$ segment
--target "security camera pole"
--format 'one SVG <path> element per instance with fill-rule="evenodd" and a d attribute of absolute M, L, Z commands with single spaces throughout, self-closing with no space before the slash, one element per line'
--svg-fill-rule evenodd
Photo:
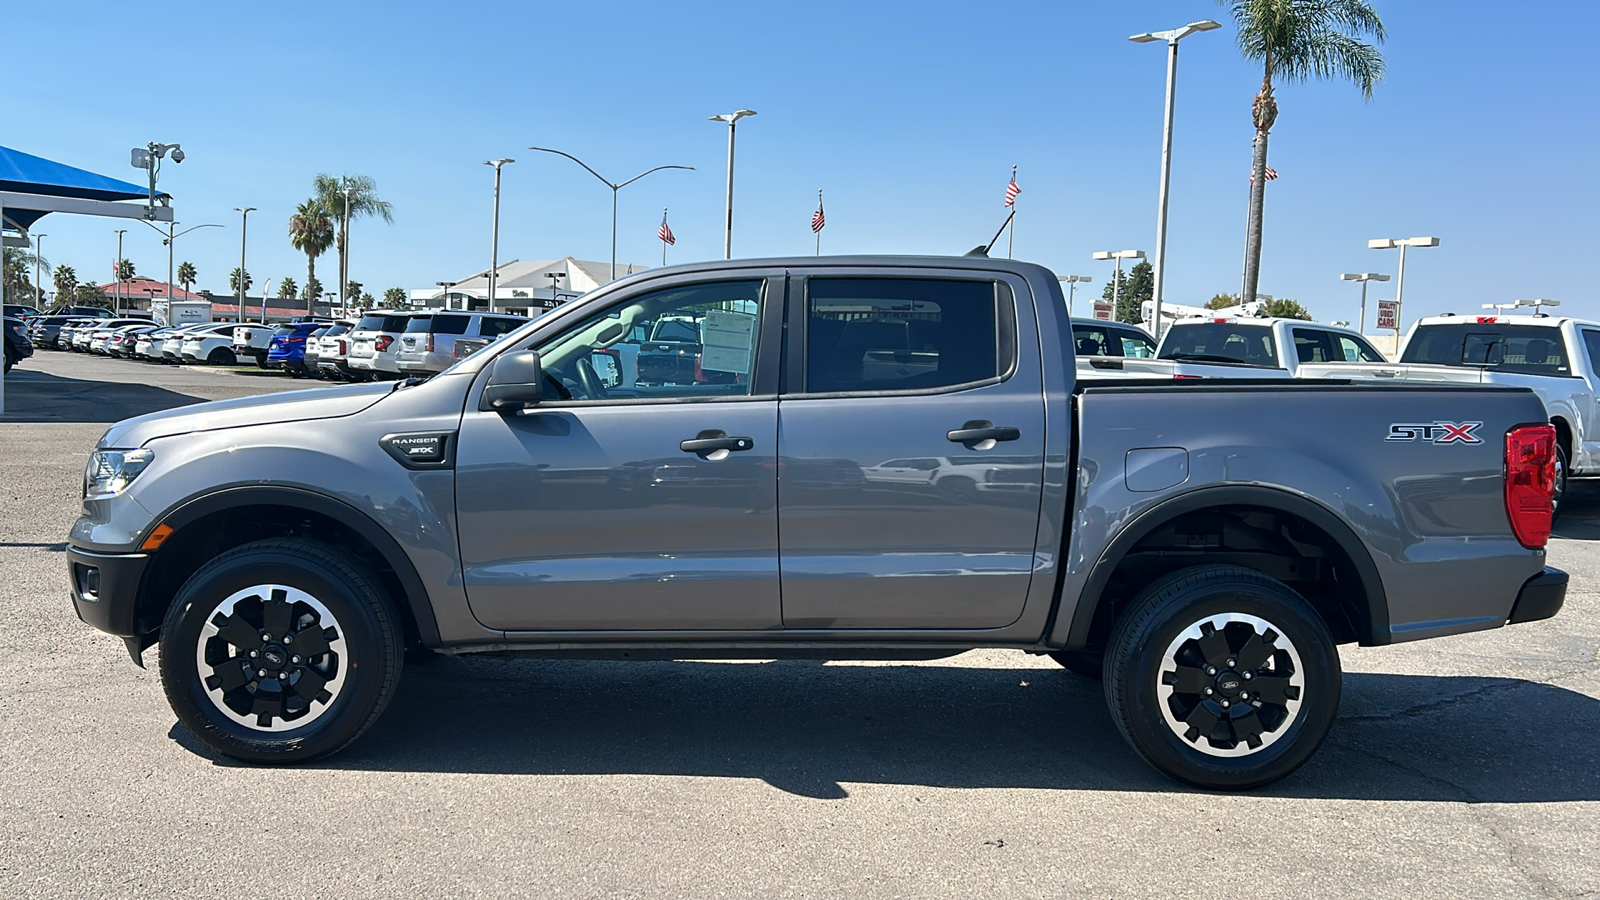
<path fill-rule="evenodd" d="M 180 144 L 149 142 L 146 148 L 134 148 L 131 152 L 131 163 L 133 167 L 144 168 L 148 172 L 149 196 L 145 218 L 150 219 L 155 218 L 156 196 L 156 186 L 161 160 L 167 157 L 169 153 L 173 162 L 179 164 L 186 158 Z"/>

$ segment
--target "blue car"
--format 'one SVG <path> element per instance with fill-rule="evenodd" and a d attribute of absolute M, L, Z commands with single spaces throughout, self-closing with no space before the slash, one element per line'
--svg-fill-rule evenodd
<path fill-rule="evenodd" d="M 326 325 L 315 321 L 279 325 L 269 342 L 266 364 L 270 368 L 281 368 L 297 378 L 305 373 L 304 360 L 307 338 L 314 331 Z"/>

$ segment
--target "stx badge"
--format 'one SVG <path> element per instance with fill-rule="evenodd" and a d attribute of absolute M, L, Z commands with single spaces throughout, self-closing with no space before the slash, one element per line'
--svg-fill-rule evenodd
<path fill-rule="evenodd" d="M 1434 444 L 1481 444 L 1482 440 L 1473 433 L 1482 427 L 1483 422 L 1467 422 L 1457 423 L 1442 421 L 1430 423 L 1391 423 L 1386 441 L 1391 442 L 1407 442 L 1419 440 Z"/>

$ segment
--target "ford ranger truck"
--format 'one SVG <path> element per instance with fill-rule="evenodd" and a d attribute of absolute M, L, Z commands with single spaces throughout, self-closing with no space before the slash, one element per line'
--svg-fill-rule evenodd
<path fill-rule="evenodd" d="M 981 258 L 847 257 L 730 261 L 656 269 L 607 286 L 528 324 L 423 383 L 353 385 L 200 404 L 118 422 L 103 435 L 85 470 L 83 512 L 68 534 L 67 575 L 77 615 L 124 641 L 135 660 L 157 643 L 164 690 L 181 724 L 216 752 L 258 764 L 308 761 L 343 749 L 373 724 L 395 692 L 408 650 L 613 659 L 935 659 L 985 647 L 1045 655 L 1103 684 L 1111 720 L 1137 754 L 1170 777 L 1208 789 L 1243 790 L 1282 778 L 1310 757 L 1334 722 L 1341 690 L 1340 643 L 1382 646 L 1547 619 L 1563 605 L 1567 575 L 1546 567 L 1556 434 L 1527 388 L 1205 380 L 1079 383 L 1066 307 L 1054 274 L 1037 265 Z M 665 384 L 607 363 L 622 344 L 686 317 L 698 321 L 702 378 Z M 933 460 L 934 476 L 913 477 L 906 461 Z"/>

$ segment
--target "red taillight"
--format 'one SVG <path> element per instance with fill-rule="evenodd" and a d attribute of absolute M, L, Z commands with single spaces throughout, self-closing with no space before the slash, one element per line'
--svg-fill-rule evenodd
<path fill-rule="evenodd" d="M 1496 322 L 1496 318 L 1492 316 L 1478 316 L 1476 318 L 1477 324 L 1493 324 Z"/>
<path fill-rule="evenodd" d="M 1517 426 L 1507 431 L 1505 457 L 1505 501 L 1507 513 L 1514 534 L 1522 545 L 1530 549 L 1541 548 L 1546 544 L 1551 532 L 1556 471 L 1556 432 L 1552 424 L 1542 423 Z"/>
<path fill-rule="evenodd" d="M 381 335 L 376 340 L 374 344 L 374 349 L 379 352 L 386 351 L 392 343 L 394 338 L 388 335 Z"/>
<path fill-rule="evenodd" d="M 1202 379 L 1203 376 L 1188 374 L 1176 374 L 1172 377 L 1176 380 L 1195 380 Z"/>
<path fill-rule="evenodd" d="M 434 348 L 434 338 L 431 332 L 426 335 L 424 342 L 424 352 L 432 352 Z"/>
<path fill-rule="evenodd" d="M 341 356 L 348 355 L 348 345 L 344 339 L 340 339 L 337 341 L 338 349 L 337 354 Z"/>

